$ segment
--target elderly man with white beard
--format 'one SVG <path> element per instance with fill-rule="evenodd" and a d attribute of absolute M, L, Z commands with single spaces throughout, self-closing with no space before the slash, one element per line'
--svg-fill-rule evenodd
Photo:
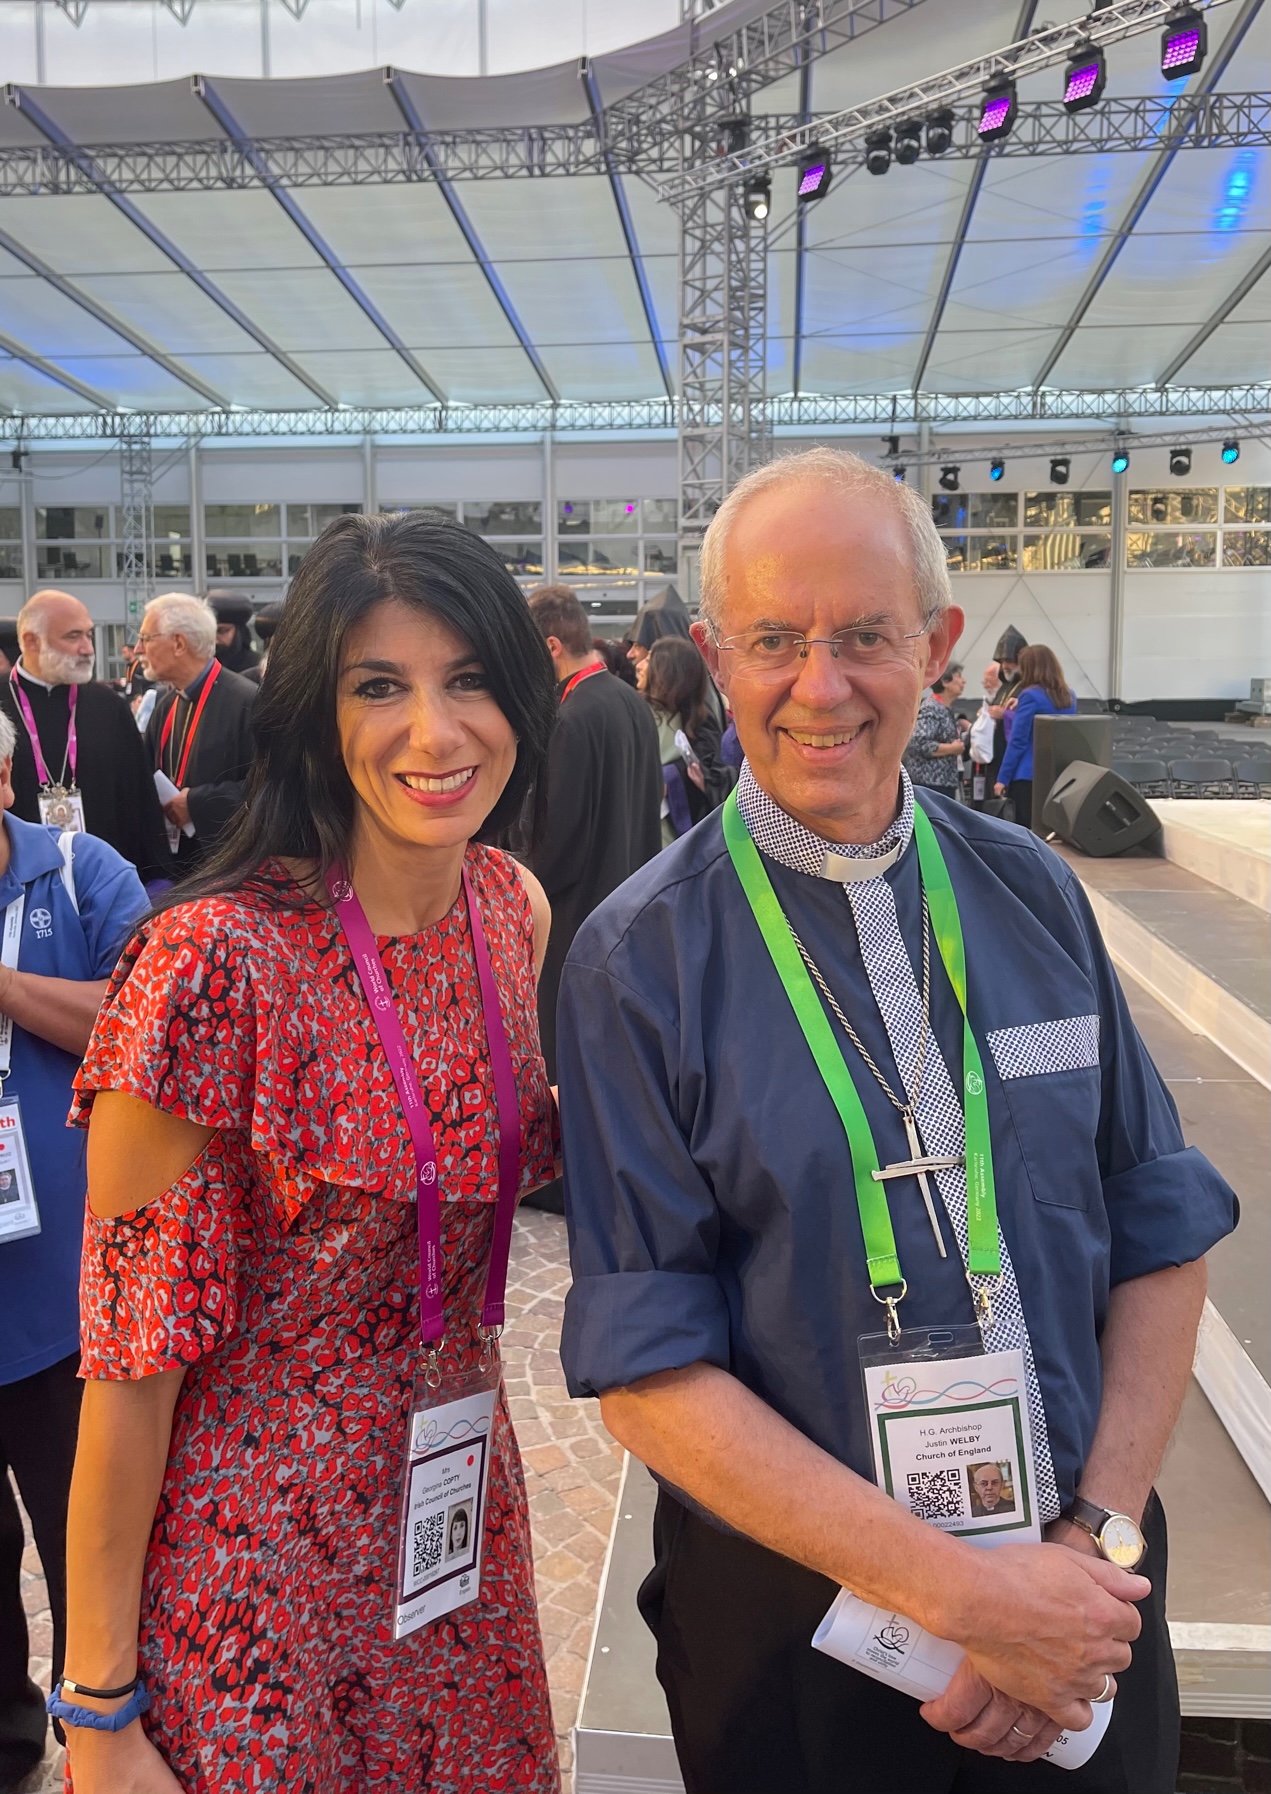
<path fill-rule="evenodd" d="M 170 876 L 171 861 L 148 757 L 127 702 L 105 684 L 94 679 L 95 655 L 93 620 L 87 608 L 71 594 L 48 588 L 28 599 L 17 620 L 21 658 L 0 686 L 0 706 L 14 724 L 17 740 L 13 761 L 14 814 L 23 820 L 91 833 L 109 844 L 135 866 L 143 882 Z"/>

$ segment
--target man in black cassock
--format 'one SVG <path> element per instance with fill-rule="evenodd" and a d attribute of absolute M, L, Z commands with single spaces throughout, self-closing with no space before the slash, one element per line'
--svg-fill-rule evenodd
<path fill-rule="evenodd" d="M 252 646 L 250 627 L 254 608 L 253 600 L 237 592 L 211 591 L 206 598 L 215 614 L 217 624 L 215 656 L 227 669 L 247 676 L 259 666 L 261 657 Z"/>
<path fill-rule="evenodd" d="M 28 822 L 41 822 L 40 794 L 45 784 L 79 791 L 86 831 L 106 841 L 135 866 L 143 882 L 170 877 L 172 864 L 148 756 L 127 702 L 107 685 L 93 679 L 94 657 L 93 619 L 83 604 L 67 593 L 48 588 L 35 594 L 24 607 L 16 624 L 22 655 L 8 677 L 0 681 L 0 704 L 15 726 L 17 741 L 12 763 L 13 814 Z M 68 725 L 71 688 L 75 690 L 76 749 L 72 768 Z M 47 778 L 39 774 L 31 729 L 33 723 Z M 30 719 L 18 699 L 18 682 Z"/>
<path fill-rule="evenodd" d="M 241 806 L 254 749 L 250 714 L 258 688 L 216 659 L 217 619 L 209 603 L 185 593 L 170 593 L 154 599 L 146 610 L 139 638 L 147 677 L 163 681 L 172 689 L 158 700 L 145 732 L 153 764 L 172 788 L 162 802 L 180 872 L 192 871 L 208 853 Z"/>

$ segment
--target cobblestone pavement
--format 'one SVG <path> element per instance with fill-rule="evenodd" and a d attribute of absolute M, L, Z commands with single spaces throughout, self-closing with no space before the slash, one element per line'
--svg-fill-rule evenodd
<path fill-rule="evenodd" d="M 590 1642 L 600 1576 L 618 1493 L 622 1453 L 601 1425 L 597 1403 L 573 1403 L 567 1395 L 557 1353 L 565 1293 L 570 1283 L 564 1221 L 558 1217 L 524 1209 L 516 1220 L 507 1299 L 508 1322 L 503 1341 L 506 1387 L 523 1457 L 534 1534 L 537 1589 L 565 1790 L 572 1785 L 572 1737 Z M 45 1589 L 35 1548 L 28 1543 L 23 1572 L 23 1597 L 31 1629 L 33 1678 L 47 1687 L 51 1631 Z M 51 1745 L 42 1766 L 22 1785 L 24 1794 L 52 1794 L 61 1787 L 62 1751 Z"/>

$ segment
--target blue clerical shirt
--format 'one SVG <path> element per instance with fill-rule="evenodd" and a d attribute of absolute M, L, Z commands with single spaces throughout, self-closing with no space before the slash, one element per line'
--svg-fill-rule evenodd
<path fill-rule="evenodd" d="M 558 1026 L 566 1200 L 574 1281 L 566 1306 L 561 1352 L 571 1393 L 588 1396 L 700 1360 L 724 1368 L 845 1465 L 873 1479 L 856 1341 L 885 1320 L 870 1292 L 846 1138 L 732 868 L 718 811 L 630 879 L 583 924 L 563 971 Z M 1078 880 L 1035 836 L 924 790 L 916 795 L 935 826 L 959 903 L 966 945 L 970 1017 L 985 1062 L 999 1214 L 1032 1343 L 1060 1499 L 1072 1498 L 1094 1436 L 1101 1400 L 1100 1341 L 1110 1286 L 1198 1258 L 1235 1225 L 1235 1195 L 1204 1157 L 1182 1143 L 1175 1107 L 1138 1036 Z M 903 1088 L 843 886 L 765 856 L 765 864 L 786 913 L 893 1090 Z M 943 1214 L 941 1259 L 915 1179 L 888 1186 L 894 1230 L 909 1293 L 900 1312 L 907 1326 L 974 1320 L 963 1264 Z M 921 976 L 921 890 L 916 853 L 910 845 L 886 874 L 915 979 Z M 911 1157 L 900 1116 L 842 1039 L 883 1163 Z M 937 954 L 932 955 L 932 1029 L 947 1066 L 961 1068 L 961 1015 Z"/>

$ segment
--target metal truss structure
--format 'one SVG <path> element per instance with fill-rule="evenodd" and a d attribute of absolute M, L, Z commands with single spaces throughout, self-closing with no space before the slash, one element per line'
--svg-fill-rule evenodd
<path fill-rule="evenodd" d="M 1119 446 L 1132 450 L 1182 446 L 1189 447 L 1231 439 L 1265 441 L 1271 431 L 1271 419 L 1251 420 L 1194 427 L 1185 424 L 1175 430 L 1142 432 L 1121 428 L 1079 436 L 1024 440 L 977 439 L 974 449 L 975 460 L 1074 456 L 1104 448 L 1110 450 Z M 906 472 L 916 467 L 941 465 L 951 460 L 948 446 L 912 451 L 880 456 L 881 463 Z M 964 447 L 959 450 L 965 460 L 971 458 Z"/>
<path fill-rule="evenodd" d="M 673 433 L 679 428 L 680 406 L 664 399 L 407 407 L 343 407 L 336 409 L 254 409 L 36 414 L 12 420 L 10 430 L 28 443 L 85 443 L 135 438 L 202 441 L 295 438 L 358 440 L 363 437 L 433 437 L 652 432 Z M 766 427 L 789 435 L 865 427 L 905 434 L 924 424 L 945 430 L 1067 422 L 1113 427 L 1139 420 L 1209 417 L 1248 427 L 1248 420 L 1271 418 L 1271 381 L 1226 387 L 1174 386 L 1093 391 L 1050 389 L 981 394 L 901 393 L 779 396 L 767 399 Z"/>
<path fill-rule="evenodd" d="M 120 532 L 122 539 L 121 553 L 126 622 L 131 630 L 137 625 L 154 590 L 151 545 L 154 533 L 153 512 L 153 458 L 152 433 L 138 429 L 134 420 L 132 426 L 119 431 L 121 490 Z"/>

